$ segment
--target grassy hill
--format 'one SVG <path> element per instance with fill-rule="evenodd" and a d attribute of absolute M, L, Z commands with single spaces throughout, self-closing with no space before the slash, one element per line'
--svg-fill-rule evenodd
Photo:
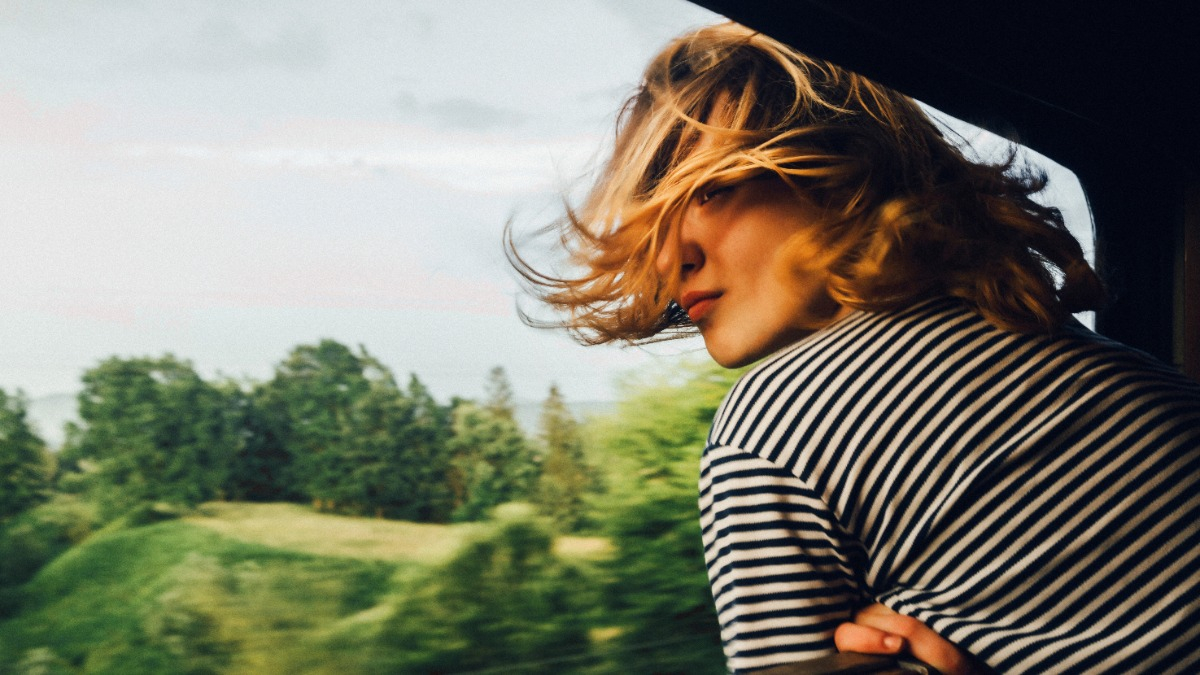
<path fill-rule="evenodd" d="M 96 535 L 53 562 L 25 587 L 19 614 L 0 626 L 0 663 L 15 664 L 40 659 L 79 669 L 75 672 L 120 674 L 190 672 L 338 672 L 320 666 L 338 651 L 330 642 L 340 627 L 351 628 L 356 615 L 375 609 L 389 589 L 392 577 L 413 563 L 372 561 L 298 553 L 235 540 L 193 523 L 175 521 Z"/>
<path fill-rule="evenodd" d="M 479 524 L 439 525 L 380 519 L 349 517 L 316 512 L 302 505 L 283 503 L 212 502 L 202 506 L 197 515 L 189 517 L 186 521 L 238 541 L 321 556 L 392 562 L 409 562 L 430 565 L 445 562 L 469 536 L 485 527 Z"/>
<path fill-rule="evenodd" d="M 14 614 L 0 626 L 0 672 L 95 673 L 134 675 L 141 673 L 378 673 L 372 664 L 372 640 L 394 607 L 397 589 L 429 567 L 449 559 L 482 525 L 429 525 L 317 514 L 299 505 L 213 503 L 192 517 L 144 526 L 101 531 L 53 561 L 23 588 Z M 604 552 L 604 541 L 579 538 L 560 540 L 558 549 L 569 554 L 589 556 Z"/>

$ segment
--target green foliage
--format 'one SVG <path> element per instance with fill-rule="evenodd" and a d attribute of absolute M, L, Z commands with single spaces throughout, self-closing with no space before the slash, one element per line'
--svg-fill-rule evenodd
<path fill-rule="evenodd" d="M 226 590 L 237 581 L 213 557 L 193 552 L 183 563 L 172 569 L 172 585 L 159 596 L 146 616 L 143 625 L 146 637 L 150 643 L 162 646 L 176 661 L 179 671 L 193 675 L 215 675 L 231 665 L 237 646 L 237 641 L 221 635 L 219 619 L 205 604 L 204 597 Z"/>
<path fill-rule="evenodd" d="M 616 415 L 581 430 L 555 387 L 544 404 L 538 446 L 529 443 L 515 421 L 511 388 L 501 368 L 490 372 L 485 402 L 439 406 L 415 375 L 404 388 L 370 354 L 327 341 L 294 349 L 269 382 L 246 389 L 229 382 L 208 385 L 186 363 L 173 359 L 109 359 L 85 375 L 80 425 L 70 432 L 57 485 L 68 493 L 14 515 L 0 533 L 0 662 L 21 673 L 264 673 L 445 672 L 492 668 L 508 672 L 721 673 L 724 666 L 701 551 L 696 504 L 696 470 L 712 415 L 737 374 L 701 365 L 629 381 Z M 320 509 L 428 521 L 493 519 L 493 523 L 451 526 L 406 524 L 411 530 L 363 535 L 361 528 L 402 524 L 317 514 L 290 504 L 262 523 L 243 522 L 244 510 L 269 506 L 219 503 L 205 513 L 240 514 L 237 528 L 217 528 L 211 515 L 180 520 L 189 503 L 221 495 L 258 500 L 312 498 Z M 336 527 L 342 543 L 297 553 L 237 542 L 197 525 L 203 522 L 231 536 L 295 548 L 294 540 L 263 534 L 301 531 L 298 509 L 322 542 L 321 527 Z M 422 536 L 447 542 L 444 555 L 403 566 L 361 554 L 365 543 L 401 560 Z M 535 508 L 565 531 L 584 523 L 607 537 L 563 537 L 559 549 L 577 551 L 570 564 L 556 556 L 550 528 L 532 515 Z M 463 532 L 484 532 L 449 558 Z M 23 399 L 6 402 L 11 419 L 23 419 Z M 97 534 L 95 528 L 119 510 L 122 516 Z M 83 496 L 101 502 L 100 515 Z"/>
<path fill-rule="evenodd" d="M 655 485 L 643 497 L 618 510 L 608 523 L 617 551 L 604 567 L 611 577 L 606 599 L 611 619 L 624 629 L 612 642 L 619 673 L 724 673 L 724 663 L 717 621 L 704 565 L 694 492 L 686 498 L 675 490 Z"/>
<path fill-rule="evenodd" d="M 57 495 L 50 501 L 23 512 L 0 529 L 0 589 L 15 587 L 31 579 L 38 570 L 71 547 L 83 541 L 99 526 L 99 517 L 94 507 L 70 495 Z M 0 602 L 0 617 L 16 612 L 16 595 L 10 591 L 7 595 L 12 605 L 5 608 Z"/>
<path fill-rule="evenodd" d="M 230 461 L 238 449 L 239 437 L 223 392 L 201 379 L 189 363 L 168 355 L 160 358 L 110 358 L 83 374 L 83 390 L 79 395 L 79 413 L 84 426 L 69 428 L 68 441 L 62 455 L 65 464 L 85 473 L 84 486 L 113 516 L 140 502 L 159 501 L 193 504 L 218 496 L 227 478 Z"/>
<path fill-rule="evenodd" d="M 322 509 L 431 521 L 447 520 L 452 506 L 447 474 L 451 465 L 446 444 L 450 433 L 448 411 L 436 404 L 426 388 L 413 376 L 406 391 L 399 389 L 391 372 L 363 349 L 357 354 L 331 339 L 318 344 L 297 347 L 277 368 L 273 380 L 262 388 L 257 407 L 262 411 L 263 428 L 272 438 L 263 441 L 263 447 L 284 449 L 277 455 L 291 459 L 290 472 L 298 489 Z"/>
<path fill-rule="evenodd" d="M 55 653 L 51 649 L 42 647 L 29 650 L 25 653 L 20 661 L 13 666 L 12 671 L 15 675 L 72 675 L 77 672 L 70 664 Z"/>
<path fill-rule="evenodd" d="M 240 501 L 270 502 L 275 501 L 298 501 L 304 497 L 294 484 L 293 457 L 279 436 L 278 429 L 282 422 L 272 423 L 283 416 L 277 410 L 274 418 L 263 386 L 257 385 L 248 392 L 231 383 L 225 383 L 222 388 L 227 397 L 229 408 L 235 420 L 241 439 L 238 449 L 231 461 L 224 492 L 228 499 Z"/>
<path fill-rule="evenodd" d="M 26 400 L 22 394 L 11 396 L 0 388 L 0 524 L 28 508 L 48 498 L 53 462 L 43 442 L 32 430 L 27 419 Z"/>
<path fill-rule="evenodd" d="M 620 673 L 724 673 L 718 627 L 705 568 L 699 531 L 696 486 L 699 459 L 713 415 L 738 374 L 707 363 L 691 365 L 677 373 L 629 383 L 617 413 L 597 430 L 598 449 L 622 474 L 611 478 L 614 488 L 604 522 L 618 551 L 605 566 L 610 578 L 606 599 L 611 619 L 623 629 L 612 642 L 614 660 Z"/>
<path fill-rule="evenodd" d="M 396 564 L 298 554 L 235 541 L 177 519 L 145 527 L 107 530 L 97 533 L 47 566 L 24 588 L 21 614 L 0 623 L 0 664 L 27 664 L 26 673 L 42 663 L 63 672 L 123 674 L 250 672 L 263 674 L 371 672 L 367 649 L 374 642 L 374 631 L 348 638 L 338 627 L 361 624 L 358 615 L 371 612 L 391 588 L 390 580 L 398 568 Z M 382 614 L 365 625 L 379 627 Z"/>
<path fill-rule="evenodd" d="M 453 436 L 450 442 L 452 457 L 451 486 L 455 500 L 454 521 L 481 520 L 496 506 L 505 502 L 525 499 L 530 495 L 538 475 L 538 457 L 511 416 L 499 415 L 489 408 L 482 408 L 468 402 L 460 402 L 453 412 Z"/>
<path fill-rule="evenodd" d="M 530 498 L 536 483 L 540 459 L 536 451 L 528 442 L 516 421 L 512 390 L 503 368 L 495 367 L 489 373 L 485 386 L 487 397 L 482 406 L 464 399 L 455 399 L 451 408 L 451 434 L 448 441 L 450 456 L 447 479 L 453 521 L 459 522 L 485 519 L 495 507 L 506 502 Z"/>
<path fill-rule="evenodd" d="M 511 421 L 515 420 L 515 398 L 505 370 L 501 366 L 496 366 L 489 372 L 485 385 L 485 398 L 483 408 L 497 418 L 506 419 Z"/>
<path fill-rule="evenodd" d="M 450 515 L 451 500 L 447 477 L 450 461 L 447 444 L 450 429 L 448 411 L 437 404 L 422 383 L 413 375 L 404 393 L 393 388 L 373 387 L 352 407 L 343 460 L 350 466 L 345 493 L 349 502 L 363 504 L 374 510 L 375 515 L 430 522 L 445 521 Z"/>
<path fill-rule="evenodd" d="M 269 413 L 271 430 L 281 441 L 295 461 L 293 476 L 300 490 L 313 499 L 335 506 L 348 487 L 341 456 L 348 453 L 347 434 L 354 405 L 374 388 L 395 389 L 394 379 L 389 371 L 363 350 L 358 355 L 335 340 L 322 340 L 319 344 L 298 346 L 276 368 L 274 378 L 262 389 L 263 406 Z"/>
<path fill-rule="evenodd" d="M 616 414 L 605 420 L 598 421 L 594 433 L 598 453 L 607 459 L 621 464 L 621 480 L 612 483 L 620 489 L 617 502 L 624 502 L 642 492 L 647 484 L 666 483 L 694 497 L 699 460 L 714 415 L 725 395 L 742 371 L 726 370 L 709 361 L 685 363 L 668 372 L 663 371 L 640 373 L 622 383 L 623 392 Z"/>
<path fill-rule="evenodd" d="M 557 558 L 552 551 L 552 537 L 547 529 L 531 521 L 504 522 L 493 533 L 469 543 L 452 561 L 410 584 L 380 638 L 381 662 L 387 665 L 387 672 L 457 672 L 498 667 L 507 672 L 566 672 L 570 665 L 591 660 L 586 616 L 595 599 L 588 597 L 587 581 L 580 569 Z"/>
<path fill-rule="evenodd" d="M 582 441 L 578 426 L 557 386 L 552 386 L 542 409 L 540 439 L 544 449 L 544 460 L 536 491 L 535 500 L 541 513 L 550 517 L 562 531 L 575 531 L 584 522 L 587 510 L 586 499 L 588 492 L 594 488 L 595 482 L 592 472 L 585 462 Z"/>

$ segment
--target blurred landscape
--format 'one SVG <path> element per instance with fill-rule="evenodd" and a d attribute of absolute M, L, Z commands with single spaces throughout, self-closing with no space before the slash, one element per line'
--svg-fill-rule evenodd
<path fill-rule="evenodd" d="M 618 403 L 569 405 L 554 386 L 534 409 L 519 410 L 502 367 L 487 373 L 483 399 L 435 402 L 415 374 L 403 385 L 367 351 L 328 341 L 295 347 L 264 382 L 206 380 L 177 356 L 106 359 L 84 374 L 79 397 L 42 399 L 34 426 L 31 401 L 0 391 L 0 673 L 719 673 L 724 671 L 696 524 L 696 464 L 712 415 L 736 374 L 696 362 L 674 372 L 644 371 L 625 377 Z M 62 448 L 51 453 L 40 431 L 56 421 L 65 421 Z"/>

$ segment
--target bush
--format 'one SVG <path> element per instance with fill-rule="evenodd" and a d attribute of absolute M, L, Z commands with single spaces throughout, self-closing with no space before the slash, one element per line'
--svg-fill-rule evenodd
<path fill-rule="evenodd" d="M 59 656 L 51 649 L 44 647 L 39 647 L 27 651 L 15 666 L 13 671 L 14 675 L 70 675 L 77 672 L 68 662 Z"/>
<path fill-rule="evenodd" d="M 529 521 L 510 521 L 467 545 L 455 558 L 407 590 L 394 615 L 381 634 L 382 660 L 390 672 L 451 672 L 502 667 L 507 672 L 563 672 L 592 659 L 587 625 L 588 609 L 595 606 L 595 598 L 587 598 L 589 584 L 580 569 L 557 558 L 552 551 L 553 538 L 545 526 Z"/>
<path fill-rule="evenodd" d="M 59 495 L 49 502 L 33 508 L 13 519 L 0 533 L 0 588 L 21 585 L 33 577 L 39 569 L 72 546 L 82 541 L 98 527 L 99 521 L 94 507 L 72 496 Z"/>

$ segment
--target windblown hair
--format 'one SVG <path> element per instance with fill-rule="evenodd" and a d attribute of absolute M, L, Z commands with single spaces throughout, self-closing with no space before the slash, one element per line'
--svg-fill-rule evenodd
<path fill-rule="evenodd" d="M 643 342 L 694 331 L 683 311 L 671 301 L 679 273 L 662 277 L 654 264 L 671 228 L 677 226 L 689 201 L 703 191 L 772 173 L 826 213 L 809 251 L 829 272 L 829 295 L 841 305 L 871 311 L 893 310 L 935 294 L 957 296 L 998 327 L 1021 332 L 1052 332 L 1073 312 L 1099 308 L 1104 289 L 1057 210 L 1030 199 L 1045 186 L 1046 176 L 1016 162 L 1015 151 L 997 165 L 971 161 L 911 99 L 825 61 L 810 58 L 774 40 L 734 23 L 701 28 L 672 42 L 649 65 L 642 85 L 621 111 L 614 152 L 584 202 L 553 226 L 569 256 L 570 274 L 539 273 L 519 255 L 510 230 L 505 239 L 509 258 L 537 296 L 564 317 L 550 324 L 525 317 L 531 324 L 566 326 L 584 343 Z"/>

